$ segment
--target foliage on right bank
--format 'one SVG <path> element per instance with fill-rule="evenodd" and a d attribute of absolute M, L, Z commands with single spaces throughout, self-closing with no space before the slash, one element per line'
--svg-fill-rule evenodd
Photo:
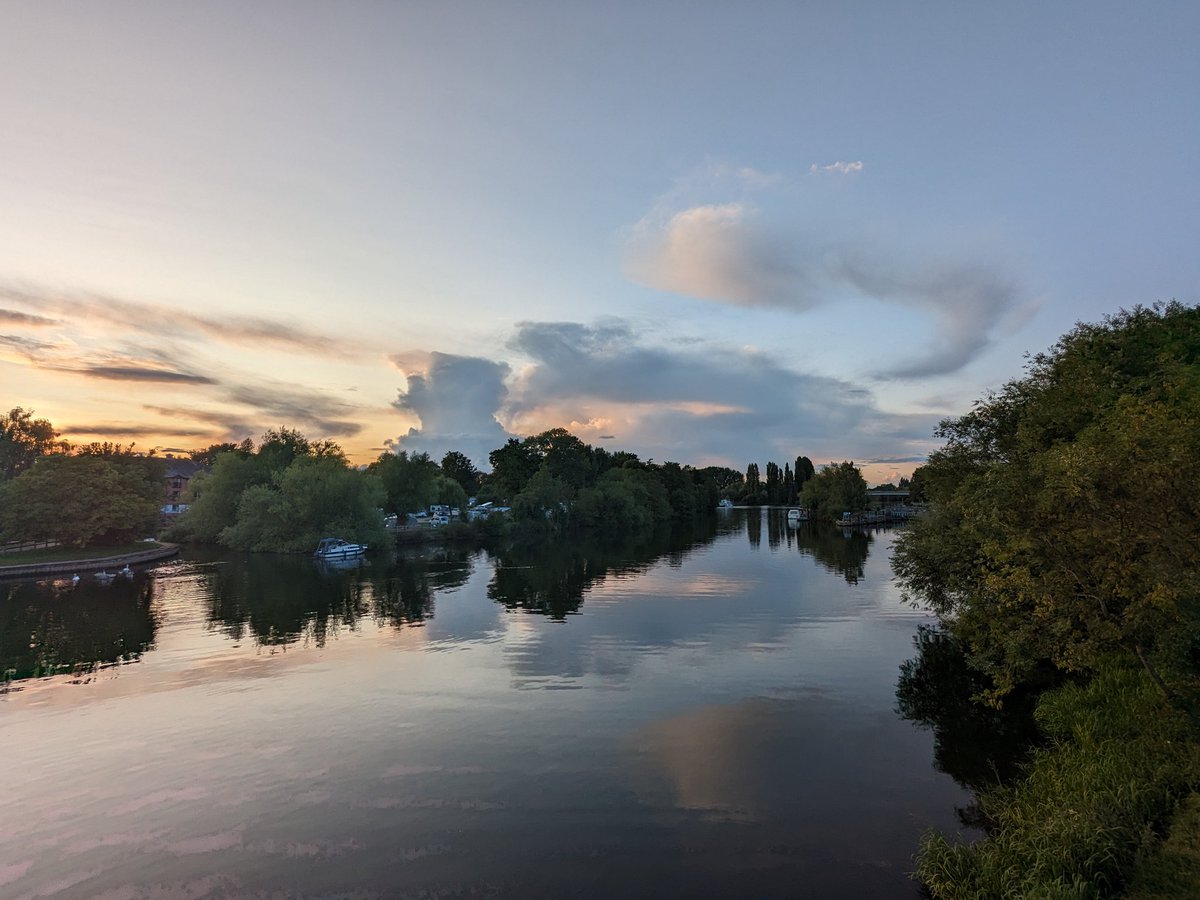
<path fill-rule="evenodd" d="M 923 845 L 918 873 L 936 898 L 1025 896 L 1091 898 L 1120 896 L 1134 874 L 1150 868 L 1178 804 L 1187 800 L 1200 781 L 1200 484 L 1194 469 L 1200 457 L 1200 309 L 1173 304 L 1124 311 L 1098 324 L 1079 324 L 1047 352 L 1030 358 L 1026 375 L 977 402 L 967 415 L 943 422 L 937 434 L 947 442 L 915 476 L 932 508 L 899 539 L 893 565 L 909 596 L 937 612 L 945 635 L 963 650 L 977 681 L 977 701 L 995 705 L 1057 685 L 1039 701 L 1037 716 L 1048 745 L 1034 751 L 1021 779 L 979 795 L 988 839 L 967 847 L 933 835 Z"/>

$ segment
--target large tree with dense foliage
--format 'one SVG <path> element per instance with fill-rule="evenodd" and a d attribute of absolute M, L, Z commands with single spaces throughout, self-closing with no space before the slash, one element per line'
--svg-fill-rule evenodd
<path fill-rule="evenodd" d="M 932 607 L 970 651 L 972 663 L 992 679 L 991 696 L 998 697 L 1047 668 L 1070 672 L 1091 672 L 1108 654 L 1122 654 L 1142 665 L 1163 688 L 1194 673 L 1200 633 L 1200 485 L 1194 470 L 1200 455 L 1200 309 L 1174 304 L 1123 312 L 1098 324 L 1080 324 L 1046 353 L 1031 358 L 1027 375 L 980 401 L 967 415 L 944 422 L 937 433 L 947 442 L 920 471 L 924 492 L 934 507 L 899 540 L 895 566 L 909 593 Z"/>
<path fill-rule="evenodd" d="M 122 452 L 87 452 L 77 455 L 54 455 L 41 458 L 36 465 L 0 486 L 0 534 L 8 540 L 54 540 L 81 547 L 97 544 L 118 544 L 153 534 L 163 496 L 163 460 Z"/>
<path fill-rule="evenodd" d="M 867 504 L 867 486 L 861 472 L 851 461 L 826 465 L 822 470 L 806 481 L 800 493 L 799 502 L 810 510 L 817 519 L 837 519 L 845 512 L 855 512 L 864 509 Z"/>
<path fill-rule="evenodd" d="M 47 419 L 34 419 L 33 412 L 17 407 L 4 414 L 0 414 L 0 481 L 13 478 L 30 468 L 39 457 L 58 452 L 65 452 L 68 447 L 67 442 L 58 440 L 59 434 Z"/>
<path fill-rule="evenodd" d="M 440 465 L 442 473 L 455 481 L 460 485 L 467 496 L 474 496 L 479 492 L 481 474 L 469 458 L 462 452 L 453 450 L 446 453 L 442 459 Z"/>
<path fill-rule="evenodd" d="M 311 550 L 322 537 L 334 536 L 369 544 L 381 542 L 385 536 L 381 507 L 386 493 L 380 478 L 349 468 L 338 456 L 326 454 L 321 456 L 302 456 L 295 459 L 272 479 L 272 483 L 252 486 L 241 494 L 235 521 L 220 532 L 219 539 L 223 545 L 247 550 L 298 551 Z"/>
<path fill-rule="evenodd" d="M 339 446 L 331 441 L 310 441 L 297 431 L 283 428 L 266 432 L 256 452 L 246 445 L 215 449 L 212 471 L 192 479 L 192 503 L 178 525 L 179 536 L 203 542 L 218 542 L 237 549 L 291 551 L 311 549 L 321 537 L 334 536 L 358 542 L 377 543 L 383 539 L 383 507 L 387 493 L 381 478 L 351 468 Z"/>

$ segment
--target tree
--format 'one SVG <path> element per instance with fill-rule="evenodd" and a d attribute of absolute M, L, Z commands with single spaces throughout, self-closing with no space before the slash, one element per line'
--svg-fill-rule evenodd
<path fill-rule="evenodd" d="M 991 678 L 990 698 L 999 698 L 1048 667 L 1064 672 L 1093 672 L 1109 654 L 1122 654 L 1143 667 L 1165 691 L 1194 682 L 1200 639 L 1200 489 L 1192 471 L 1200 453 L 1200 309 L 1173 304 L 1122 312 L 1098 325 L 1081 324 L 1029 363 L 1027 375 L 980 401 L 964 416 L 943 422 L 937 433 L 947 441 L 916 474 L 933 509 L 898 541 L 895 568 L 910 595 L 929 605 L 968 649 L 972 664 Z"/>
<path fill-rule="evenodd" d="M 59 434 L 47 419 L 33 419 L 33 412 L 16 407 L 6 414 L 0 415 L 0 481 L 14 478 L 29 468 L 37 458 L 53 453 L 64 453 L 69 446 L 66 442 L 58 440 Z"/>
<path fill-rule="evenodd" d="M 800 501 L 817 519 L 838 519 L 843 512 L 853 512 L 865 509 L 867 502 L 867 486 L 861 472 L 851 461 L 826 466 L 806 482 L 800 496 Z"/>
<path fill-rule="evenodd" d="M 744 482 L 743 500 L 748 503 L 755 504 L 762 502 L 762 487 L 760 477 L 760 472 L 758 464 L 753 462 L 748 464 Z"/>
<path fill-rule="evenodd" d="M 448 451 L 443 458 L 440 465 L 443 473 L 461 486 L 466 496 L 474 496 L 479 493 L 480 483 L 480 473 L 469 458 L 464 454 L 458 451 Z"/>
<path fill-rule="evenodd" d="M 537 471 L 524 488 L 512 501 L 513 517 L 528 522 L 550 522 L 556 527 L 561 527 L 565 524 L 567 516 L 566 508 L 574 493 L 568 484 L 552 474 L 548 466 L 543 466 Z"/>
<path fill-rule="evenodd" d="M 766 482 L 765 487 L 767 503 L 771 505 L 777 505 L 782 501 L 783 495 L 783 482 L 780 469 L 776 463 L 768 461 L 766 467 Z"/>
<path fill-rule="evenodd" d="M 253 485 L 240 495 L 235 521 L 220 532 L 219 539 L 222 544 L 238 549 L 277 551 L 310 551 L 321 538 L 334 535 L 353 541 L 370 544 L 381 542 L 386 536 L 381 508 L 385 495 L 382 479 L 350 468 L 338 455 L 327 454 L 298 457 L 268 484 Z"/>
<path fill-rule="evenodd" d="M 238 453 L 246 458 L 253 453 L 253 444 L 248 438 L 240 444 L 231 442 L 215 443 L 202 450 L 194 450 L 189 453 L 189 458 L 193 461 L 202 465 L 210 467 L 214 465 L 217 456 L 222 453 Z"/>
<path fill-rule="evenodd" d="M 798 490 L 802 489 L 805 483 L 815 475 L 815 468 L 811 460 L 806 456 L 799 456 L 796 460 L 794 469 L 797 488 Z"/>
<path fill-rule="evenodd" d="M 522 441 L 511 437 L 503 447 L 493 450 L 489 455 L 489 461 L 492 466 L 492 471 L 488 486 L 488 495 L 495 499 L 509 499 L 515 497 L 524 487 L 540 466 L 541 460 L 536 448 L 528 440 Z"/>
<path fill-rule="evenodd" d="M 161 460 L 144 457 L 87 454 L 72 456 L 58 455 L 42 458 L 38 464 L 0 487 L 0 531 L 6 539 L 53 540 L 81 547 L 97 544 L 119 544 L 154 532 L 163 494 L 163 464 Z"/>
<path fill-rule="evenodd" d="M 189 486 L 192 501 L 177 526 L 186 538 L 202 542 L 215 542 L 223 529 L 234 523 L 242 493 L 252 486 L 266 484 L 271 476 L 256 457 L 234 453 L 217 453 L 211 471 L 197 473 L 191 480 Z"/>
<path fill-rule="evenodd" d="M 426 453 L 415 453 L 410 456 L 405 450 L 398 453 L 383 453 L 368 468 L 368 472 L 379 477 L 385 489 L 384 510 L 390 514 L 401 515 L 423 511 L 431 504 L 438 502 L 438 479 L 441 473 Z"/>

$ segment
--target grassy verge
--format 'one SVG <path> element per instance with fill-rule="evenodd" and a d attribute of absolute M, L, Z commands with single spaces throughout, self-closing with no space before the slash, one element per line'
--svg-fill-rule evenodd
<path fill-rule="evenodd" d="M 1027 897 L 1048 900 L 1089 900 L 1125 896 L 1125 889 L 1153 859 L 1162 858 L 1161 869 L 1169 866 L 1161 837 L 1181 801 L 1189 796 L 1200 778 L 1200 743 L 1189 718 L 1170 706 L 1142 672 L 1116 669 L 1103 672 L 1086 685 L 1070 685 L 1045 694 L 1035 716 L 1052 743 L 1034 753 L 1023 781 L 983 794 L 979 802 L 993 829 L 988 838 L 973 845 L 955 844 L 937 832 L 926 835 L 919 855 L 917 874 L 937 900 Z M 1187 893 L 1162 895 L 1200 897 L 1200 884 L 1192 880 Z M 1152 868 L 1144 869 L 1147 886 Z M 1195 828 L 1189 832 L 1195 850 Z"/>
<path fill-rule="evenodd" d="M 0 568 L 9 566 L 46 564 L 67 561 L 96 559 L 141 552 L 158 548 L 163 545 L 156 542 L 136 542 L 114 546 L 81 548 L 65 547 L 0 555 Z"/>
<path fill-rule="evenodd" d="M 1191 794 L 1180 806 L 1171 824 L 1170 831 L 1160 848 L 1141 862 L 1132 878 L 1128 896 L 1129 900 L 1183 900 L 1200 896 L 1200 794 Z"/>

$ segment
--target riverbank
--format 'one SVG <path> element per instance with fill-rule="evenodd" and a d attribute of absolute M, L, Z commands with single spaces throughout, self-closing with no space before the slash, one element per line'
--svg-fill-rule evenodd
<path fill-rule="evenodd" d="M 93 557 L 78 557 L 67 559 L 45 559 L 41 561 L 27 561 L 19 564 L 0 566 L 0 579 L 40 577 L 94 571 L 120 566 L 142 564 L 172 557 L 179 553 L 179 546 L 171 543 L 157 543 L 145 549 Z M 46 551 L 43 556 L 58 556 L 64 551 Z"/>
<path fill-rule="evenodd" d="M 1034 751 L 1021 779 L 978 795 L 979 810 L 989 823 L 989 837 L 973 844 L 958 843 L 936 832 L 925 835 L 916 873 L 936 900 L 974 900 L 981 897 L 1020 896 L 1110 898 L 1125 896 L 1129 887 L 1135 896 L 1153 898 L 1195 897 L 1199 872 L 1195 789 L 1200 780 L 1200 738 L 1190 717 L 1172 705 L 1142 671 L 1126 667 L 1109 667 L 1086 683 L 1069 683 L 1043 695 L 1034 714 L 1050 743 Z"/>

